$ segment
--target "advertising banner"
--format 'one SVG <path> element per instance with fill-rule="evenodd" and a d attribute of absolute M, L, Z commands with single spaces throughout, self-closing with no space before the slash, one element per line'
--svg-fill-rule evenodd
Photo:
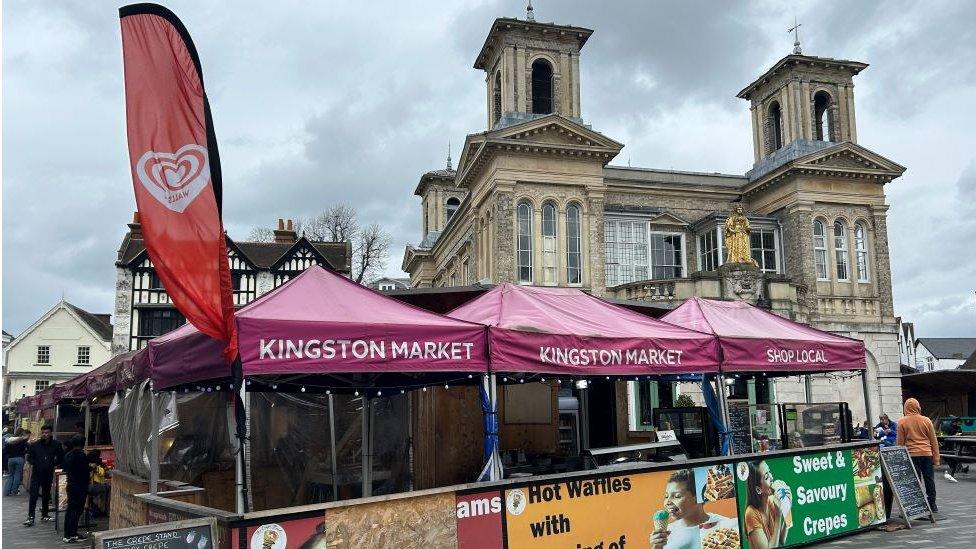
<path fill-rule="evenodd" d="M 457 540 L 458 549 L 499 549 L 503 548 L 502 531 L 502 500 L 500 490 L 456 495 Z"/>
<path fill-rule="evenodd" d="M 636 547 L 650 547 L 654 549 L 739 548 L 739 534 L 733 474 L 730 464 L 623 475 L 571 478 L 563 482 L 534 484 L 505 491 L 505 528 L 508 547 L 600 549 L 620 549 Z"/>
<path fill-rule="evenodd" d="M 738 509 L 742 527 L 742 547 L 747 549 L 754 545 L 766 547 L 784 547 L 816 540 L 885 522 L 885 513 L 878 448 L 859 448 L 852 450 L 839 450 L 738 462 L 736 466 Z"/>
<path fill-rule="evenodd" d="M 324 513 L 318 516 L 298 518 L 281 518 L 274 522 L 246 526 L 244 534 L 245 545 L 241 545 L 237 539 L 232 540 L 232 548 L 237 549 L 316 549 L 326 547 Z"/>

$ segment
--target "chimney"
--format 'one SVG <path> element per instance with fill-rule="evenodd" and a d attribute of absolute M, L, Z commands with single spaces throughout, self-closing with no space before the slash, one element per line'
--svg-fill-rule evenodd
<path fill-rule="evenodd" d="M 274 231 L 274 243 L 284 243 L 291 244 L 297 242 L 297 234 L 293 228 L 293 222 L 291 219 L 287 220 L 287 225 L 284 219 L 280 218 L 278 220 L 277 227 Z"/>
<path fill-rule="evenodd" d="M 130 239 L 142 239 L 143 237 L 141 230 L 140 215 L 138 211 L 134 211 L 132 222 L 127 225 L 129 229 L 130 233 Z"/>

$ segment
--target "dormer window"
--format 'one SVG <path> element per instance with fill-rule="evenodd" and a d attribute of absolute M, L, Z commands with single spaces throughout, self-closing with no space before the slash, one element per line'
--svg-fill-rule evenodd
<path fill-rule="evenodd" d="M 532 63 L 532 112 L 535 114 L 551 114 L 553 111 L 553 87 L 552 82 L 553 70 L 551 65 L 545 59 L 538 59 Z"/>

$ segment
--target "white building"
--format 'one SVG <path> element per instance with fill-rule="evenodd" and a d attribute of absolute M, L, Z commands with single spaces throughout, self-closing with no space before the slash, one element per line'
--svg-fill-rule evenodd
<path fill-rule="evenodd" d="M 903 322 L 902 317 L 896 317 L 896 321 L 898 325 L 898 339 L 900 363 L 903 368 L 907 367 L 913 369 L 917 368 L 916 349 L 916 340 L 914 328 L 914 324 L 909 322 Z"/>
<path fill-rule="evenodd" d="M 405 289 L 410 288 L 410 282 L 409 278 L 395 278 L 383 277 L 372 281 L 367 286 L 372 289 L 380 291 L 388 291 Z"/>
<path fill-rule="evenodd" d="M 112 328 L 109 314 L 93 314 L 62 300 L 7 345 L 5 355 L 6 374 L 4 380 L 3 402 L 4 406 L 23 397 L 31 396 L 54 384 L 71 379 L 104 363 L 111 357 L 111 343 Z"/>
<path fill-rule="evenodd" d="M 916 368 L 921 372 L 955 369 L 962 365 L 970 355 L 976 352 L 976 338 L 917 338 L 916 343 Z"/>

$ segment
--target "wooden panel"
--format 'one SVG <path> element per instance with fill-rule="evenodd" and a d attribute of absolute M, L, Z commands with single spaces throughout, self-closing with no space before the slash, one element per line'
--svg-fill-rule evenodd
<path fill-rule="evenodd" d="M 110 506 L 109 529 L 115 529 L 146 525 L 148 522 L 146 504 L 134 497 L 135 494 L 149 492 L 149 486 L 147 482 L 138 480 L 122 474 L 114 474 L 112 480 L 112 489 L 110 493 Z"/>
<path fill-rule="evenodd" d="M 329 549 L 346 549 L 376 547 L 405 549 L 450 548 L 457 546 L 457 529 L 455 509 L 456 501 L 453 491 L 439 494 L 410 498 L 396 499 L 366 504 L 328 509 L 326 513 L 326 534 Z"/>
<path fill-rule="evenodd" d="M 483 416 L 478 387 L 453 387 L 449 389 L 436 389 L 436 425 L 435 446 L 436 452 L 435 487 L 476 481 L 482 465 L 484 442 Z"/>
<path fill-rule="evenodd" d="M 553 422 L 553 408 L 547 397 L 551 391 L 551 387 L 541 383 L 526 383 L 528 384 L 509 385 L 505 387 L 504 396 L 504 420 L 506 424 L 549 424 Z"/>
<path fill-rule="evenodd" d="M 521 424 L 510 424 L 505 421 L 506 413 L 506 400 L 504 396 L 505 391 L 509 390 L 512 386 L 499 385 L 498 389 L 499 397 L 499 415 L 502 419 L 499 430 L 500 450 L 510 450 L 521 449 L 529 453 L 542 454 L 556 454 L 558 450 L 558 403 L 558 385 L 553 384 L 550 388 L 550 404 L 552 411 L 552 423 L 531 425 Z"/>
<path fill-rule="evenodd" d="M 435 395 L 433 390 L 423 391 L 418 390 L 411 393 L 411 420 L 412 440 L 414 456 L 414 483 L 416 489 L 423 489 L 435 487 L 436 464 L 435 429 Z"/>

